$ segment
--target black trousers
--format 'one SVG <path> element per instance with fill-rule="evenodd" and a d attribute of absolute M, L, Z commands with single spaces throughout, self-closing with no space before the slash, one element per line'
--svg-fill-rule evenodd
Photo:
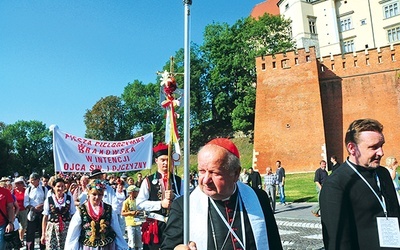
<path fill-rule="evenodd" d="M 29 250 L 34 250 L 35 238 L 35 234 L 38 230 L 40 240 L 42 233 L 42 223 L 43 215 L 40 213 L 36 213 L 35 220 L 33 221 L 27 221 L 26 240 L 26 249 Z M 40 248 L 41 250 L 45 250 L 45 245 L 42 245 L 40 242 Z"/>

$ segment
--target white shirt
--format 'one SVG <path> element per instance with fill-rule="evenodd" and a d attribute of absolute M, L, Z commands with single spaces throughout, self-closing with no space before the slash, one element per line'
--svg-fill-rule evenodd
<path fill-rule="evenodd" d="M 27 188 L 26 189 L 24 195 L 24 207 L 28 207 L 29 205 L 35 207 L 41 204 L 43 204 L 45 199 L 47 195 L 47 188 L 43 188 L 40 184 L 36 187 L 34 187 L 31 183 L 30 186 Z M 44 189 L 44 193 L 43 191 Z"/>
<path fill-rule="evenodd" d="M 66 206 L 67 195 L 65 193 L 63 203 L 59 203 L 58 204 L 57 199 L 53 193 L 52 195 L 51 195 L 54 201 L 55 206 L 61 209 L 61 208 Z M 50 213 L 50 209 L 49 198 L 47 198 L 44 203 L 43 211 L 42 214 L 45 215 L 49 215 Z M 72 195 L 71 197 L 70 204 L 70 209 L 69 211 L 71 215 L 75 214 L 76 210 L 76 208 Z"/>

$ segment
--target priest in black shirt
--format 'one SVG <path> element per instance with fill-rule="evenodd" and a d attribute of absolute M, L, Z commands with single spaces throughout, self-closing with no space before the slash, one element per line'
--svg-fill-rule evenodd
<path fill-rule="evenodd" d="M 249 167 L 249 183 L 252 188 L 257 189 L 261 189 L 262 187 L 262 183 L 260 173 L 253 170 L 252 166 L 250 169 Z"/>
<path fill-rule="evenodd" d="M 383 155 L 383 147 L 385 140 L 382 132 L 383 126 L 378 121 L 371 119 L 360 119 L 351 123 L 346 133 L 345 143 L 349 156 L 345 162 L 329 176 L 322 187 L 320 197 L 321 215 L 324 245 L 326 250 L 335 249 L 345 250 L 366 249 L 400 249 L 399 225 L 400 209 L 392 180 L 387 169 L 379 165 Z"/>
<path fill-rule="evenodd" d="M 270 206 L 267 194 L 262 190 L 255 190 L 238 181 L 241 169 L 238 149 L 229 139 L 219 138 L 211 141 L 198 152 L 198 162 L 199 184 L 190 196 L 190 217 L 189 221 L 190 227 L 189 240 L 197 243 L 197 249 L 233 249 L 237 250 L 266 249 L 282 249 L 281 241 L 275 219 Z M 183 241 L 183 196 L 172 202 L 170 214 L 165 231 L 161 249 L 189 249 Z"/>

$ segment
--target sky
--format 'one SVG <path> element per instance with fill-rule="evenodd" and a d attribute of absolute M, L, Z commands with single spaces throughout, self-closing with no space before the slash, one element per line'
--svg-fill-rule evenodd
<path fill-rule="evenodd" d="M 156 82 L 157 74 L 174 53 L 184 46 L 184 38 L 185 8 L 182 0 L 48 0 L 22 1 L 0 1 L 0 121 L 10 125 L 20 120 L 27 121 L 36 120 L 42 122 L 48 127 L 53 124 L 57 125 L 61 130 L 81 137 L 85 136 L 84 114 L 103 97 L 113 95 L 120 96 L 128 83 L 138 80 L 144 83 Z M 206 26 L 213 23 L 223 23 L 234 24 L 237 20 L 249 16 L 254 6 L 264 0 L 193 0 L 190 8 L 189 27 L 190 41 L 200 45 L 203 41 L 203 33 Z"/>

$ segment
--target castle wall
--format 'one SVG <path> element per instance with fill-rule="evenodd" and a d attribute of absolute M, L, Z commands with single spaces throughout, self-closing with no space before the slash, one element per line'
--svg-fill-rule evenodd
<path fill-rule="evenodd" d="M 261 173 L 265 173 L 265 166 L 272 166 L 275 170 L 275 160 L 281 160 L 284 167 L 289 172 L 314 171 L 319 165 L 319 160 L 328 158 L 333 154 L 338 156 L 341 161 L 346 158 L 347 154 L 343 141 L 345 132 L 350 122 L 356 119 L 370 117 L 378 120 L 383 124 L 386 143 L 384 147 L 385 155 L 381 164 L 385 165 L 384 161 L 389 154 L 400 158 L 400 135 L 397 131 L 400 115 L 400 45 L 389 47 L 321 58 L 315 58 L 315 50 L 311 47 L 309 53 L 303 49 L 296 52 L 256 58 L 257 76 L 256 109 L 254 144 L 254 165 Z"/>
<path fill-rule="evenodd" d="M 256 156 L 255 168 L 264 174 L 266 166 L 272 166 L 275 171 L 275 160 L 280 160 L 287 171 L 309 171 L 315 169 L 318 165 L 324 150 L 325 139 L 323 125 L 323 117 L 318 80 L 318 72 L 317 61 L 314 48 L 310 48 L 309 52 L 300 49 L 297 53 L 292 52 L 256 59 L 257 75 L 256 108 L 254 149 Z"/>

